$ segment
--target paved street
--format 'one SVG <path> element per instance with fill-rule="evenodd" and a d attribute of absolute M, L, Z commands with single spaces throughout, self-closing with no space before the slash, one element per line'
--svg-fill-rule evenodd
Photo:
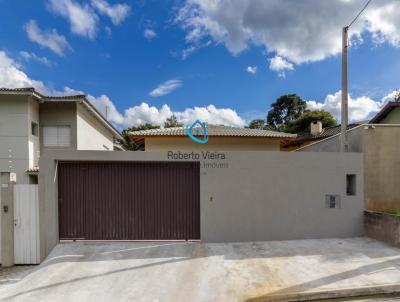
<path fill-rule="evenodd" d="M 20 281 L 26 276 L 32 272 L 37 266 L 31 265 L 18 265 L 8 268 L 1 268 L 0 266 L 0 285 L 9 284 L 15 283 Z"/>
<path fill-rule="evenodd" d="M 400 279 L 400 257 L 399 250 L 373 240 L 364 238 L 334 239 L 247 243 L 209 244 L 177 242 L 143 243 L 122 242 L 112 243 L 70 243 L 60 244 L 55 248 L 46 261 L 20 282 L 0 286 L 0 298 L 6 301 L 146 301 L 257 301 L 268 301 L 277 297 L 302 297 L 306 294 L 316 297 L 325 292 L 324 298 L 335 296 L 341 293 L 354 294 L 368 294 L 383 290 L 388 291 L 399 289 Z"/>

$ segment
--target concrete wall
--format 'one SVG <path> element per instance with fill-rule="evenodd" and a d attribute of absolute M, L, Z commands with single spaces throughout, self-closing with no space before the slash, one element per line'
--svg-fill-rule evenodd
<path fill-rule="evenodd" d="M 396 108 L 394 109 L 388 113 L 389 114 L 378 123 L 380 124 L 400 124 L 400 108 Z"/>
<path fill-rule="evenodd" d="M 40 124 L 41 128 L 40 135 L 42 139 L 42 127 L 47 126 L 71 126 L 71 143 L 70 147 L 56 148 L 61 149 L 77 150 L 77 104 L 74 102 L 60 102 L 47 102 L 40 104 L 39 112 L 40 118 Z M 41 138 L 41 150 L 50 149 L 43 146 L 43 141 Z M 56 147 L 52 147 L 53 150 Z"/>
<path fill-rule="evenodd" d="M 280 151 L 280 138 L 269 138 L 247 137 L 209 137 L 207 144 L 201 144 L 197 143 L 185 136 L 186 137 L 149 137 L 145 139 L 145 150 L 148 151 L 182 150 L 213 150 L 236 151 Z"/>
<path fill-rule="evenodd" d="M 374 128 L 364 130 L 364 155 L 365 177 L 365 200 L 367 209 L 373 211 L 392 209 L 400 209 L 400 187 L 399 183 L 400 175 L 400 125 L 374 125 Z"/>
<path fill-rule="evenodd" d="M 201 240 L 205 242 L 218 242 L 343 237 L 359 236 L 363 234 L 362 222 L 363 200 L 363 180 L 362 155 L 355 153 L 296 153 L 274 152 L 226 152 L 212 153 L 217 159 L 203 158 L 207 152 L 186 152 L 187 161 L 201 160 Z M 170 161 L 180 161 L 184 156 L 184 152 L 139 152 L 47 151 L 41 159 L 40 181 L 40 221 L 42 257 L 48 254 L 58 241 L 58 221 L 56 164 L 57 160 L 105 161 L 141 161 L 145 160 Z M 357 174 L 357 196 L 346 196 L 346 174 Z M 326 208 L 325 194 L 339 194 L 341 198 L 341 208 L 332 209 Z"/>
<path fill-rule="evenodd" d="M 15 172 L 17 175 L 17 183 L 29 183 L 29 178 L 25 171 L 29 168 L 29 153 L 28 146 L 30 126 L 30 122 L 28 112 L 28 98 L 25 96 L 7 95 L 2 95 L 0 101 L 0 172 Z"/>
<path fill-rule="evenodd" d="M 32 167 L 38 166 L 39 162 L 40 152 L 40 142 L 39 137 L 40 133 L 39 128 L 36 136 L 32 134 L 32 122 L 37 124 L 38 128 L 40 126 L 39 119 L 39 103 L 34 98 L 29 98 L 28 101 L 28 142 L 29 164 L 29 168 L 34 168 Z"/>
<path fill-rule="evenodd" d="M 296 150 L 296 152 L 340 152 L 340 135 L 336 135 L 329 138 L 307 145 Z M 359 126 L 354 128 L 348 131 L 349 152 L 363 152 L 363 134 L 362 136 L 364 125 Z"/>
<path fill-rule="evenodd" d="M 369 211 L 365 211 L 364 216 L 364 220 L 365 232 L 367 236 L 375 239 L 381 241 L 385 242 L 393 246 L 400 248 L 400 216 L 389 214 Z"/>
<path fill-rule="evenodd" d="M 108 130 L 105 127 L 102 123 L 93 117 L 83 105 L 79 104 L 77 109 L 77 150 L 113 150 L 113 134 Z"/>

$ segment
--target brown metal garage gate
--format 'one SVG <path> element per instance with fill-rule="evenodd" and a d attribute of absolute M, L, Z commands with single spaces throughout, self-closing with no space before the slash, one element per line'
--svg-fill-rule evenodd
<path fill-rule="evenodd" d="M 108 240 L 200 240 L 200 163 L 188 162 L 60 162 L 58 168 L 59 234 L 61 239 Z"/>

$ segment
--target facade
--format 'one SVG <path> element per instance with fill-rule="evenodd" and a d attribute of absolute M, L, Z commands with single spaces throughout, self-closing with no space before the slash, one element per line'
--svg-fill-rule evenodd
<path fill-rule="evenodd" d="M 91 105 L 83 95 L 63 97 L 50 97 L 41 95 L 32 88 L 22 89 L 0 89 L 0 172 L 10 172 L 16 174 L 18 184 L 36 184 L 40 154 L 49 149 L 78 150 L 114 150 L 114 140 L 122 138 L 118 131 Z"/>
<path fill-rule="evenodd" d="M 39 200 L 41 207 L 39 212 L 41 259 L 48 255 L 60 239 L 127 240 L 198 240 L 204 242 L 238 242 L 321 238 L 343 238 L 363 235 L 363 164 L 362 153 L 303 153 L 263 151 L 230 152 L 218 151 L 105 152 L 91 151 L 48 151 L 41 159 Z M 347 183 L 349 177 L 353 181 Z"/>
<path fill-rule="evenodd" d="M 291 151 L 296 150 L 300 148 L 308 146 L 308 145 L 317 143 L 321 141 L 335 136 L 340 134 L 341 129 L 341 125 L 323 128 L 321 121 L 316 121 L 311 123 L 311 129 L 310 133 L 307 133 L 299 135 L 293 140 L 284 143 L 282 147 L 282 151 Z M 347 130 L 349 131 L 363 124 L 362 122 L 358 123 L 352 123 L 348 125 Z"/>
<path fill-rule="evenodd" d="M 282 143 L 294 139 L 296 135 L 285 133 L 272 131 L 243 128 L 237 128 L 225 126 L 207 124 L 206 129 L 208 140 L 206 144 L 200 144 L 190 139 L 185 132 L 183 127 L 156 129 L 138 131 L 134 131 L 129 134 L 131 140 L 143 150 L 148 151 L 183 150 L 206 150 L 229 151 L 279 151 Z M 195 136 L 201 136 L 196 133 Z"/>
<path fill-rule="evenodd" d="M 294 150 L 296 152 L 340 152 L 340 128 L 338 133 L 324 139 L 314 142 L 312 142 L 304 146 Z M 363 134 L 362 136 L 363 128 L 368 124 L 362 124 L 347 130 L 348 144 L 348 152 L 363 152 Z"/>
<path fill-rule="evenodd" d="M 378 124 L 363 130 L 364 152 L 363 150 L 365 173 L 365 208 L 372 211 L 392 211 L 397 212 L 400 208 L 400 188 L 399 184 L 400 172 L 400 125 L 390 125 L 386 124 L 382 125 Z"/>
<path fill-rule="evenodd" d="M 349 149 L 350 152 L 363 152 L 364 148 L 364 138 L 365 134 L 364 129 L 368 129 L 373 128 L 379 125 L 398 126 L 400 125 L 400 102 L 389 102 L 368 122 L 362 123 L 353 127 L 354 124 L 349 125 L 350 129 L 347 130 Z M 337 133 L 328 137 L 299 148 L 294 151 L 302 152 L 340 152 L 340 125 L 339 128 Z M 381 144 L 381 146 L 386 146 L 386 144 Z"/>
<path fill-rule="evenodd" d="M 400 101 L 395 101 L 397 102 L 388 102 L 381 111 L 377 113 L 375 117 L 371 119 L 370 123 L 373 124 L 400 124 Z"/>

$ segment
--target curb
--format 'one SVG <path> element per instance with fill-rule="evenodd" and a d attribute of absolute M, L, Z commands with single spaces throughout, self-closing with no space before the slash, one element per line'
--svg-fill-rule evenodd
<path fill-rule="evenodd" d="M 393 285 L 371 286 L 365 287 L 349 288 L 345 288 L 341 289 L 320 291 L 308 292 L 299 292 L 283 294 L 268 294 L 261 296 L 251 297 L 246 300 L 248 302 L 269 302 L 274 301 L 279 302 L 306 301 L 311 301 L 327 299 L 333 299 L 354 297 L 367 296 L 374 296 L 386 294 L 400 294 L 400 284 Z"/>

